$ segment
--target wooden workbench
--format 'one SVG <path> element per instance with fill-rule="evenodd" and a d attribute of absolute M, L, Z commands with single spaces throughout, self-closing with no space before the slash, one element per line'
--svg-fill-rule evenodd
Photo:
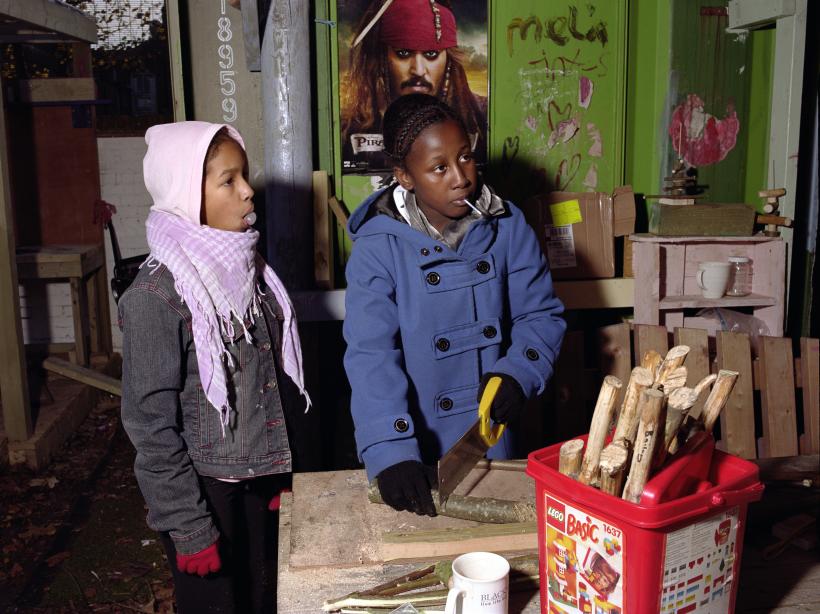
<path fill-rule="evenodd" d="M 396 550 L 389 537 L 419 531 L 442 529 L 458 530 L 474 526 L 478 523 L 442 517 L 428 518 L 369 503 L 366 496 L 367 481 L 363 470 L 294 474 L 293 493 L 283 495 L 279 526 L 279 549 L 277 598 L 279 614 L 312 613 L 319 612 L 324 601 L 373 586 L 423 566 L 424 557 L 396 558 Z M 457 493 L 514 500 L 534 500 L 533 480 L 521 472 L 475 470 L 460 487 Z M 540 600 L 536 589 L 512 595 L 510 612 L 540 613 Z M 537 551 L 537 540 L 534 533 L 529 535 L 529 552 Z M 475 543 L 465 539 L 460 551 L 476 550 Z M 427 561 L 453 558 L 442 555 L 429 557 Z M 521 537 L 509 542 L 521 545 Z M 514 548 L 512 552 L 523 552 L 523 548 Z M 505 554 L 504 548 L 493 549 Z"/>
<path fill-rule="evenodd" d="M 76 363 L 87 366 L 91 350 L 110 352 L 110 325 L 105 294 L 105 281 L 101 276 L 104 269 L 104 252 L 101 245 L 53 245 L 49 246 L 21 246 L 16 249 L 16 261 L 19 280 L 67 280 L 70 285 L 74 331 L 74 346 Z M 90 346 L 87 337 L 91 340 Z"/>

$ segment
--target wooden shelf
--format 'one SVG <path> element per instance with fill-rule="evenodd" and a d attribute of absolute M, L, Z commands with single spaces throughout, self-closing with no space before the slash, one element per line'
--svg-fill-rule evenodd
<path fill-rule="evenodd" d="M 562 300 L 566 309 L 588 309 L 629 308 L 633 306 L 634 278 L 610 278 L 605 279 L 554 281 L 555 294 Z M 298 319 L 302 322 L 319 321 L 336 321 L 343 320 L 345 316 L 345 289 L 323 291 L 293 291 L 291 295 Z"/>
<path fill-rule="evenodd" d="M 659 300 L 660 309 L 708 308 L 706 307 L 750 307 L 771 306 L 777 304 L 777 299 L 767 296 L 751 294 L 746 296 L 726 296 L 716 299 L 707 299 L 700 295 L 692 295 L 670 296 Z"/>
<path fill-rule="evenodd" d="M 663 325 L 671 332 L 677 327 L 703 327 L 702 318 L 692 318 L 685 314 L 684 309 L 718 307 L 751 307 L 754 316 L 763 321 L 772 336 L 783 336 L 786 248 L 782 238 L 759 235 L 741 237 L 660 237 L 648 235 L 631 235 L 633 254 L 635 323 Z M 704 299 L 697 283 L 697 275 L 700 264 L 709 261 L 725 262 L 733 256 L 745 256 L 751 260 L 753 269 L 752 294 L 741 297 L 724 296 L 718 299 Z"/>

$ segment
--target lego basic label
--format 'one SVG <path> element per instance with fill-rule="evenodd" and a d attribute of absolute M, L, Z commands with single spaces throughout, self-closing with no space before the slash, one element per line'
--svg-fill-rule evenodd
<path fill-rule="evenodd" d="M 570 504 L 545 493 L 546 525 L 546 558 L 549 610 L 550 614 L 622 614 L 625 583 L 623 568 L 624 534 L 618 527 L 574 507 Z"/>
<path fill-rule="evenodd" d="M 707 614 L 721 614 L 729 612 L 734 578 L 738 524 L 738 507 L 729 510 L 668 534 L 666 538 L 661 614 L 685 614 L 692 612 Z"/>

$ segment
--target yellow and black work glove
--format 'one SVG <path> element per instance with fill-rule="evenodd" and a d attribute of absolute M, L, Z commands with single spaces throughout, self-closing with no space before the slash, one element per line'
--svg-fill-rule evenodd
<path fill-rule="evenodd" d="M 436 516 L 436 512 L 431 493 L 431 484 L 427 468 L 421 462 L 408 460 L 397 463 L 382 470 L 376 477 L 380 493 L 384 503 L 399 511 L 407 510 L 420 515 Z"/>
<path fill-rule="evenodd" d="M 493 400 L 490 410 L 490 415 L 494 422 L 501 423 L 515 422 L 520 416 L 525 406 L 527 399 L 522 388 L 515 378 L 503 373 L 488 372 L 484 374 L 481 380 L 476 401 L 480 402 L 487 384 L 492 377 L 500 377 L 502 382 Z"/>

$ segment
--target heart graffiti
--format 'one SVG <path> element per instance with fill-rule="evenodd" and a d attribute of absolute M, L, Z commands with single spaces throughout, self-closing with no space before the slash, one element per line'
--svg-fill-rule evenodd
<path fill-rule="evenodd" d="M 557 189 L 562 191 L 567 189 L 568 186 L 578 173 L 581 165 L 581 154 L 576 152 L 569 160 L 563 159 L 560 163 L 555 178 L 555 185 Z"/>

